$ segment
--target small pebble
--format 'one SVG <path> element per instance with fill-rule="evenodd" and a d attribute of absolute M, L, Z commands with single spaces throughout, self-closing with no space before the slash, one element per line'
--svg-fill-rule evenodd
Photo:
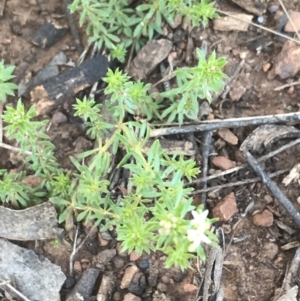
<path fill-rule="evenodd" d="M 158 276 L 159 272 L 158 269 L 154 268 L 149 268 L 147 272 L 148 272 L 148 276 L 147 278 L 149 286 L 154 287 L 157 285 Z"/>
<path fill-rule="evenodd" d="M 185 283 L 183 287 L 184 292 L 189 293 L 194 293 L 198 291 L 199 289 L 198 287 L 192 284 L 186 283 Z"/>
<path fill-rule="evenodd" d="M 130 253 L 130 261 L 134 261 L 133 262 L 138 260 L 141 256 L 141 254 L 138 254 L 134 251 Z"/>
<path fill-rule="evenodd" d="M 67 118 L 62 112 L 58 111 L 57 111 L 53 114 L 52 119 L 53 120 L 51 120 L 54 125 L 59 125 L 61 123 L 67 122 L 68 119 Z"/>
<path fill-rule="evenodd" d="M 138 264 L 138 266 L 141 270 L 145 270 L 149 268 L 149 261 L 150 260 L 145 259 L 141 260 Z"/>
<path fill-rule="evenodd" d="M 116 247 L 117 254 L 122 257 L 126 257 L 128 256 L 128 252 L 126 251 L 122 251 L 122 244 L 120 243 L 118 243 Z"/>
<path fill-rule="evenodd" d="M 181 282 L 184 278 L 184 274 L 181 270 L 177 268 L 173 268 L 172 270 L 173 274 L 173 280 L 176 282 Z"/>
<path fill-rule="evenodd" d="M 125 271 L 124 275 L 121 282 L 120 288 L 123 289 L 128 288 L 134 276 L 139 270 L 137 266 L 133 265 L 128 267 L 127 267 Z"/>
<path fill-rule="evenodd" d="M 257 22 L 261 24 L 264 23 L 264 17 L 263 16 L 259 16 L 257 19 Z"/>
<path fill-rule="evenodd" d="M 75 261 L 74 264 L 74 270 L 78 272 L 81 272 L 82 271 L 82 267 L 80 261 Z"/>
<path fill-rule="evenodd" d="M 119 269 L 123 268 L 125 264 L 124 260 L 123 258 L 119 256 L 115 256 L 112 261 L 116 268 Z"/>
<path fill-rule="evenodd" d="M 122 299 L 121 293 L 117 291 L 117 293 L 116 291 L 113 295 L 113 300 L 116 301 L 121 301 Z"/>
<path fill-rule="evenodd" d="M 164 275 L 161 277 L 161 281 L 166 284 L 169 284 L 170 282 L 170 277 L 168 275 Z"/>
<path fill-rule="evenodd" d="M 274 219 L 273 215 L 269 210 L 265 209 L 263 212 L 255 215 L 254 214 L 253 221 L 256 226 L 267 227 L 271 227 L 273 223 Z"/>
<path fill-rule="evenodd" d="M 278 5 L 273 4 L 269 6 L 268 9 L 269 13 L 274 13 L 279 9 L 279 5 Z"/>
<path fill-rule="evenodd" d="M 269 204 L 273 202 L 273 198 L 269 195 L 265 195 L 264 198 L 264 202 L 265 200 L 267 204 Z"/>
<path fill-rule="evenodd" d="M 109 243 L 109 241 L 104 239 L 103 238 L 100 232 L 98 234 L 98 239 L 100 246 L 107 246 Z"/>
<path fill-rule="evenodd" d="M 237 212 L 237 205 L 235 195 L 232 191 L 231 193 L 226 196 L 222 201 L 217 204 L 217 205 L 213 210 L 213 215 L 215 218 L 219 218 L 222 221 L 226 221 L 230 220 L 233 215 Z"/>
<path fill-rule="evenodd" d="M 141 301 L 143 300 L 139 297 L 131 293 L 127 293 L 124 297 L 123 301 Z"/>
<path fill-rule="evenodd" d="M 212 162 L 215 166 L 224 171 L 232 168 L 236 167 L 236 162 L 232 161 L 229 159 L 223 156 L 217 156 L 213 158 Z"/>
<path fill-rule="evenodd" d="M 77 280 L 73 277 L 68 276 L 63 285 L 63 286 L 65 289 L 69 289 L 73 287 L 75 285 L 76 281 Z"/>
<path fill-rule="evenodd" d="M 100 252 L 96 255 L 96 259 L 98 263 L 102 263 L 106 265 L 107 264 L 111 261 L 116 254 L 116 250 L 114 249 L 107 249 Z"/>
<path fill-rule="evenodd" d="M 133 277 L 128 289 L 129 292 L 138 296 L 141 296 L 145 290 L 147 285 L 146 279 L 144 274 L 141 272 L 137 272 Z"/>
<path fill-rule="evenodd" d="M 165 293 L 163 292 L 167 292 L 168 288 L 166 284 L 165 283 L 161 283 L 161 281 L 157 286 L 157 288 L 159 291 Z"/>

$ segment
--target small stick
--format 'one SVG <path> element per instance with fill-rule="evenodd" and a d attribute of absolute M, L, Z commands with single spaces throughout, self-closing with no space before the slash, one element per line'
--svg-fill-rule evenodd
<path fill-rule="evenodd" d="M 3 118 L 2 120 L 3 106 L 4 104 L 1 100 L 0 103 L 0 143 L 4 142 L 3 141 Z"/>
<path fill-rule="evenodd" d="M 204 137 L 202 147 L 202 173 L 203 177 L 207 177 L 208 168 L 208 164 L 210 149 L 212 137 L 212 131 L 207 131 L 209 132 L 204 132 Z M 206 192 L 202 192 L 201 200 L 204 207 L 204 211 L 207 207 L 207 197 Z M 202 186 L 203 190 L 207 188 L 207 181 L 203 181 Z"/>
<path fill-rule="evenodd" d="M 12 286 L 9 282 L 10 281 L 3 280 L 5 279 L 0 278 L 0 281 L 2 281 L 2 283 L 0 283 L 0 287 L 1 286 L 5 285 L 10 290 L 23 300 L 26 301 L 32 301 L 24 295 Z"/>
<path fill-rule="evenodd" d="M 135 38 L 131 46 L 128 60 L 125 70 L 129 70 L 129 67 L 131 63 L 132 59 L 135 46 L 136 42 Z"/>
<path fill-rule="evenodd" d="M 231 77 L 226 80 L 225 86 L 228 87 L 238 75 L 243 68 L 245 63 L 245 59 L 241 60 L 241 61 Z M 222 99 L 225 99 L 227 95 L 230 90 L 231 89 L 225 89 L 225 92 L 222 91 L 214 95 L 212 102 L 213 103 L 218 99 L 220 95 L 222 95 Z"/>
<path fill-rule="evenodd" d="M 279 91 L 292 86 L 298 85 L 300 84 L 300 80 L 290 83 L 282 85 L 278 87 L 274 88 L 274 91 Z"/>
<path fill-rule="evenodd" d="M 241 165 L 225 171 L 212 175 L 208 177 L 203 177 L 199 179 L 191 181 L 192 182 L 186 183 L 186 187 L 187 186 L 197 183 L 208 181 L 231 173 L 236 172 L 243 169 L 247 167 L 249 165 L 246 163 Z M 269 154 L 263 156 L 257 159 L 258 164 L 259 163 L 268 159 L 278 154 L 291 147 L 300 143 L 300 138 L 298 139 L 293 141 L 285 145 L 284 145 L 278 149 L 269 153 Z"/>
<path fill-rule="evenodd" d="M 7 0 L 3 0 L 3 4 L 1 9 L 0 16 L 3 16 L 5 7 L 6 5 Z"/>
<path fill-rule="evenodd" d="M 245 154 L 247 161 L 252 168 L 261 179 L 262 181 L 269 189 L 272 192 L 279 202 L 287 211 L 291 216 L 296 224 L 300 229 L 300 214 L 297 210 L 296 208 L 290 201 L 283 193 L 276 184 L 277 183 L 273 182 L 263 169 L 259 166 L 257 162 L 250 153 L 249 151 L 246 151 Z"/>
<path fill-rule="evenodd" d="M 290 266 L 289 270 L 283 282 L 283 288 L 285 292 L 286 292 L 291 289 L 292 285 L 292 284 L 294 281 L 295 278 L 296 280 L 298 270 L 300 266 L 300 247 L 298 247 L 295 254 Z"/>
<path fill-rule="evenodd" d="M 229 14 L 226 12 L 217 9 L 216 11 L 220 13 L 225 15 L 243 22 L 245 22 L 259 28 L 271 33 L 275 34 L 276 35 L 287 39 L 293 41 L 298 44 L 300 44 L 300 41 L 296 39 L 292 38 L 291 37 L 278 32 L 268 28 L 252 22 L 250 21 L 244 20 L 239 18 L 234 15 Z"/>
<path fill-rule="evenodd" d="M 212 273 L 214 265 L 218 252 L 222 252 L 220 247 L 218 246 L 216 247 L 212 247 L 209 253 L 208 257 L 206 261 L 206 266 L 204 278 L 203 291 L 203 301 L 208 301 L 209 295 L 209 289 L 211 285 L 212 281 Z"/>
<path fill-rule="evenodd" d="M 279 0 L 280 3 L 283 9 L 291 24 L 293 28 L 299 39 L 300 41 L 300 36 L 298 30 L 297 30 L 295 25 L 288 12 L 286 9 L 286 8 L 281 0 Z"/>
<path fill-rule="evenodd" d="M 65 6 L 65 10 L 70 28 L 70 30 L 74 40 L 76 49 L 79 55 L 81 55 L 82 54 L 84 50 L 80 40 L 76 25 L 74 19 L 73 14 L 70 13 L 68 6 L 70 5 L 70 1 L 68 0 L 63 0 L 64 6 Z"/>
<path fill-rule="evenodd" d="M 249 179 L 232 183 L 227 183 L 222 185 L 218 185 L 213 187 L 205 188 L 207 189 L 196 190 L 190 193 L 190 195 L 200 194 L 198 193 L 213 191 L 218 190 L 224 188 L 232 187 L 236 186 L 249 184 L 261 181 L 261 179 L 260 177 L 256 177 L 256 178 Z M 272 178 L 280 175 L 289 171 L 289 169 L 284 169 L 270 174 L 269 177 Z"/>
<path fill-rule="evenodd" d="M 11 150 L 17 152 L 21 153 L 21 149 L 17 147 L 14 147 L 5 143 L 1 142 L 0 143 L 0 147 Z M 32 152 L 28 151 L 25 151 L 24 154 L 27 155 L 32 155 Z"/>
<path fill-rule="evenodd" d="M 79 227 L 77 224 L 74 240 L 72 252 L 70 256 L 69 266 L 69 270 L 70 276 L 73 276 L 73 263 L 74 257 L 77 251 L 77 241 L 79 229 Z"/>
<path fill-rule="evenodd" d="M 255 125 L 272 124 L 277 124 L 291 122 L 300 121 L 300 112 L 296 112 L 294 113 L 281 114 L 273 115 L 257 116 L 252 117 L 232 118 L 221 120 L 204 121 L 194 125 L 190 125 L 174 127 L 166 128 L 152 129 L 150 133 L 150 137 L 156 137 L 165 135 L 178 134 L 182 134 L 190 132 L 211 131 L 216 130 L 222 128 L 235 128 L 245 126 Z"/>
<path fill-rule="evenodd" d="M 79 226 L 77 226 L 74 241 L 73 248 L 72 252 L 70 256 L 70 276 L 73 276 L 73 261 L 74 257 L 76 254 L 82 247 L 86 241 L 88 237 L 90 237 L 93 232 L 93 227 L 91 227 L 91 228 L 86 236 L 81 243 L 77 246 L 77 242 L 79 229 Z"/>

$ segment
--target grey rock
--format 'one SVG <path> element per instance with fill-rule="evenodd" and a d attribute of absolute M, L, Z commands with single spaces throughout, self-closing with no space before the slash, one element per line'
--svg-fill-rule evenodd
<path fill-rule="evenodd" d="M 134 275 L 130 284 L 128 288 L 128 291 L 133 294 L 139 296 L 141 296 L 143 293 L 146 287 L 147 283 L 146 284 L 146 279 L 143 273 L 141 272 L 139 272 Z"/>
<path fill-rule="evenodd" d="M 10 281 L 13 280 L 18 284 L 18 290 L 28 298 L 32 300 L 55 301 L 60 301 L 60 290 L 66 279 L 66 277 L 59 266 L 53 264 L 46 258 L 40 258 L 31 250 L 25 249 L 11 243 L 3 239 L 0 239 L 0 278 Z"/>

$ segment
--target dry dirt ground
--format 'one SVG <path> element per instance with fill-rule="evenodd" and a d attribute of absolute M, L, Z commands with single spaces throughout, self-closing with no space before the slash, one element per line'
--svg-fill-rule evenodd
<path fill-rule="evenodd" d="M 259 182 L 235 187 L 229 187 L 208 193 L 208 203 L 211 210 L 217 205 L 219 201 L 231 192 L 235 194 L 238 210 L 230 220 L 219 224 L 225 232 L 225 254 L 221 286 L 224 291 L 224 300 L 229 301 L 273 300 L 276 290 L 280 289 L 286 272 L 300 240 L 299 233 L 295 224 L 263 184 Z M 250 25 L 247 31 L 216 31 L 211 24 L 206 30 L 197 28 L 191 33 L 195 47 L 201 47 L 203 40 L 207 43 L 209 51 L 216 50 L 218 56 L 226 56 L 228 63 L 224 71 L 229 77 L 233 76 L 243 57 L 246 62 L 231 85 L 231 91 L 223 101 L 217 100 L 212 106 L 211 116 L 215 118 L 233 118 L 295 112 L 299 110 L 300 85 L 274 92 L 274 89 L 288 82 L 297 80 L 297 75 L 287 80 L 281 79 L 277 76 L 270 78 L 269 74 L 284 42 L 273 35 Z M 72 36 L 68 31 L 55 45 L 47 49 L 42 49 L 29 42 L 28 36 L 48 20 L 55 20 L 63 24 L 67 24 L 62 1 L 7 0 L 0 21 L 0 56 L 5 62 L 16 66 L 14 82 L 17 84 L 33 76 L 42 69 L 61 51 L 75 63 L 78 57 Z M 108 300 L 122 300 L 128 290 L 119 288 L 126 267 L 131 262 L 135 262 L 142 271 L 140 277 L 147 280 L 142 293 L 142 300 L 197 300 L 197 287 L 203 276 L 204 266 L 195 262 L 192 269 L 184 273 L 174 269 L 167 270 L 163 268 L 164 256 L 160 254 L 145 255 L 138 259 L 132 254 L 123 254 L 117 251 L 109 263 L 101 266 L 101 275 L 109 275 L 114 283 L 113 291 Z M 57 156 L 65 168 L 70 167 L 69 156 L 83 149 L 91 148 L 93 143 L 85 139 L 84 133 L 72 123 L 66 122 L 56 126 L 51 126 L 49 133 L 57 148 Z M 100 251 L 119 248 L 115 240 L 104 242 L 96 235 L 90 238 L 75 258 L 76 268 L 76 280 L 87 268 L 95 265 L 95 257 Z M 239 150 L 240 145 L 256 127 L 243 127 L 231 130 L 239 138 L 239 144 L 234 146 L 224 143 L 214 134 L 215 151 L 220 155 L 225 156 L 239 164 L 243 163 Z M 44 242 L 36 251 L 60 266 L 67 276 L 71 250 L 64 246 L 56 247 L 50 242 Z M 267 161 L 265 167 L 270 172 L 293 167 L 299 160 L 299 147 L 295 146 Z M 281 8 L 278 1 L 264 1 L 252 2 L 254 6 L 260 4 L 269 8 L 278 5 L 277 12 L 267 12 L 263 14 L 263 26 L 275 29 Z M 297 200 L 299 196 L 299 184 L 294 182 L 285 188 L 282 184 L 283 175 L 274 180 L 296 207 L 300 210 Z M 267 227 L 256 226 L 253 222 L 253 215 L 267 209 L 272 214 L 273 222 Z M 228 176 L 209 182 L 210 186 L 245 180 L 252 173 L 248 171 Z M 12 169 L 18 167 L 10 151 L 0 149 L 0 168 Z M 218 7 L 224 11 L 247 12 L 229 1 L 217 0 Z M 285 0 L 286 9 L 300 12 L 299 1 Z M 246 216 L 242 217 L 244 210 L 253 200 L 254 206 Z M 152 82 L 159 78 L 159 74 L 155 72 L 147 81 Z M 87 45 L 84 31 L 79 31 L 83 45 Z M 71 288 L 63 288 L 61 295 L 63 300 Z M 100 276 L 93 291 L 94 296 L 101 281 Z M 84 226 L 79 237 L 87 235 Z M 197 141 L 201 143 L 202 135 L 196 134 Z M 17 98 L 9 98 L 9 103 L 14 104 Z M 27 243 L 23 246 L 34 248 L 33 244 Z M 210 164 L 210 173 L 217 168 Z M 149 285 L 150 279 L 157 276 L 156 280 Z M 263 40 L 254 39 L 263 34 Z M 29 105 L 29 99 L 24 98 L 24 102 Z M 182 41 L 186 44 L 186 32 Z M 289 243 L 293 243 L 291 247 L 284 247 Z M 200 201 L 198 195 L 194 201 Z M 52 116 L 44 116 L 50 120 Z M 258 20 L 255 15 L 253 21 Z M 278 143 L 275 148 L 283 144 Z M 239 95 L 241 88 L 243 92 Z"/>

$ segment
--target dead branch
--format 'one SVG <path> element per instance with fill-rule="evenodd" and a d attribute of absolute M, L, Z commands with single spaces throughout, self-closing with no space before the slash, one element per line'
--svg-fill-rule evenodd
<path fill-rule="evenodd" d="M 234 128 L 246 126 L 257 125 L 272 124 L 276 124 L 292 122 L 300 121 L 300 112 L 296 112 L 294 113 L 281 114 L 273 115 L 269 115 L 252 117 L 232 118 L 221 120 L 204 121 L 194 125 L 190 125 L 174 127 L 153 129 L 151 130 L 150 137 L 157 137 L 167 135 L 182 134 L 192 132 L 211 131 L 216 130 L 222 128 Z"/>
<path fill-rule="evenodd" d="M 228 183 L 211 187 L 204 189 L 196 190 L 190 193 L 190 195 L 194 195 L 205 192 L 213 191 L 225 188 L 243 185 L 245 185 L 261 181 L 261 179 L 260 177 L 256 177 L 256 178 L 249 179 L 232 183 Z M 285 173 L 289 171 L 289 169 L 285 169 L 269 174 L 271 175 L 267 175 L 271 178 L 278 176 Z"/>
<path fill-rule="evenodd" d="M 255 159 L 250 153 L 249 151 L 245 151 L 245 156 L 247 160 L 247 161 L 251 167 L 261 179 L 262 181 L 269 189 L 274 195 L 282 206 L 284 207 L 291 216 L 296 224 L 300 229 L 300 214 L 297 210 L 296 208 L 290 201 L 283 193 L 276 184 L 277 183 L 273 182 L 263 169 L 261 168 Z"/>

